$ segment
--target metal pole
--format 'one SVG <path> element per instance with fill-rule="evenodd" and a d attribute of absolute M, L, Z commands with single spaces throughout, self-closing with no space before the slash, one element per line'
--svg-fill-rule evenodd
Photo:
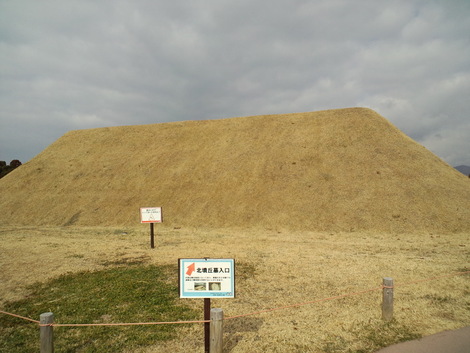
<path fill-rule="evenodd" d="M 210 351 L 210 322 L 205 322 L 204 325 L 205 346 L 205 353 L 209 353 Z M 211 318 L 211 303 L 210 298 L 204 298 L 204 320 L 210 320 Z"/>
<path fill-rule="evenodd" d="M 150 223 L 150 242 L 151 248 L 155 248 L 154 237 L 154 223 Z"/>

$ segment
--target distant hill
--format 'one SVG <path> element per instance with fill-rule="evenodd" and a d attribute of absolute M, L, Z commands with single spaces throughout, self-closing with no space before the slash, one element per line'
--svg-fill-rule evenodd
<path fill-rule="evenodd" d="M 231 227 L 320 231 L 426 232 L 457 232 L 470 230 L 470 184 L 467 178 L 426 149 L 405 135 L 373 110 L 361 108 L 351 108 L 316 112 L 130 126 L 69 131 L 37 156 L 0 180 L 0 224 L 4 225 L 105 226 L 139 225 L 139 207 L 163 206 L 164 227 Z"/>
<path fill-rule="evenodd" d="M 470 175 L 470 166 L 462 165 L 458 166 L 454 168 L 456 169 L 465 175 Z"/>

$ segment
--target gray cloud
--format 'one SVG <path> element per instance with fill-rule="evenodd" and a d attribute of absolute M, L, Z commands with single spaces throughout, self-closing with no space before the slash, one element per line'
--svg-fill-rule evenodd
<path fill-rule="evenodd" d="M 241 1 L 233 2 L 203 0 L 187 2 L 139 0 L 135 1 L 41 1 L 25 0 L 0 2 L 0 159 L 20 158 L 24 163 L 68 130 L 108 126 L 296 112 L 357 106 L 371 107 L 413 138 L 452 165 L 470 164 L 469 120 L 470 68 L 469 52 L 470 6 L 469 1 L 407 0 L 396 1 L 366 0 L 355 2 L 344 0 L 313 1 L 301 0 Z"/>

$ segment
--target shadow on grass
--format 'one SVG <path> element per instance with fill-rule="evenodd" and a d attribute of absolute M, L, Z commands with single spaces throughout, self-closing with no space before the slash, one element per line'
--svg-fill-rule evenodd
<path fill-rule="evenodd" d="M 102 323 L 162 322 L 169 321 L 192 320 L 199 314 L 179 301 L 177 285 L 168 281 L 178 271 L 176 266 L 135 265 L 131 260 L 127 266 L 113 267 L 101 271 L 76 273 L 63 275 L 49 282 L 30 287 L 30 293 L 25 299 L 5 304 L 4 311 L 39 320 L 40 313 L 53 312 L 55 317 L 55 323 L 79 324 Z M 180 325 L 150 325 L 144 326 L 93 327 L 55 327 L 54 332 L 54 349 L 59 352 L 114 352 L 146 346 L 174 338 Z M 10 316 L 0 315 L 0 352 L 36 352 L 39 346 L 38 326 Z"/>
<path fill-rule="evenodd" d="M 323 346 L 323 353 L 337 353 L 341 352 L 354 353 L 372 353 L 382 348 L 398 343 L 417 339 L 423 337 L 419 333 L 412 328 L 401 323 L 396 320 L 392 320 L 388 322 L 380 320 L 375 320 L 364 323 L 358 323 L 351 328 L 350 332 L 353 337 L 352 341 L 340 336 L 331 336 Z"/>

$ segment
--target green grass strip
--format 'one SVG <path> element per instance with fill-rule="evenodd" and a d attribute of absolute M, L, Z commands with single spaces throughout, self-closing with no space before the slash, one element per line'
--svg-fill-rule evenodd
<path fill-rule="evenodd" d="M 199 314 L 185 305 L 178 298 L 177 282 L 176 278 L 177 270 L 176 266 L 133 265 L 124 267 L 116 267 L 94 272 L 83 272 L 64 275 L 47 283 L 37 284 L 30 288 L 31 293 L 24 299 L 8 303 L 3 310 L 38 320 L 41 313 L 54 312 L 55 323 L 72 324 L 182 321 L 196 319 Z M 166 340 L 174 338 L 179 325 L 150 325 L 148 326 L 86 327 L 71 328 L 60 327 L 54 328 L 54 344 L 56 352 L 117 352 L 122 350 L 151 345 Z M 5 315 L 0 315 L 0 352 L 37 352 L 39 345 L 39 330 L 36 324 Z"/>

